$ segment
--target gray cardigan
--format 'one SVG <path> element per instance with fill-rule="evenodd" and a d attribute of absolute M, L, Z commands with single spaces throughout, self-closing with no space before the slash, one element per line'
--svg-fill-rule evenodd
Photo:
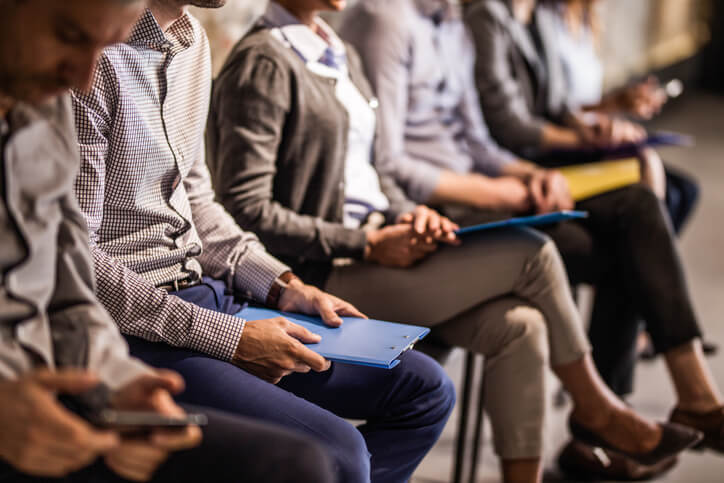
<path fill-rule="evenodd" d="M 539 53 L 534 39 L 527 27 L 514 19 L 509 0 L 479 0 L 466 11 L 466 20 L 473 37 L 477 56 L 475 74 L 482 109 L 491 132 L 498 142 L 522 156 L 534 156 L 541 144 L 543 124 L 547 121 L 561 123 L 569 111 L 567 103 L 567 83 L 564 71 L 555 47 L 554 12 L 548 7 L 536 7 L 533 22 L 543 54 Z"/>
<path fill-rule="evenodd" d="M 268 28 L 257 26 L 236 44 L 214 84 L 207 135 L 208 160 L 218 198 L 241 226 L 257 234 L 268 250 L 291 266 L 295 272 L 311 283 L 324 283 L 334 258 L 362 258 L 367 236 L 362 230 L 345 228 L 342 223 L 345 187 L 344 173 L 349 121 L 347 111 L 336 99 L 334 81 L 311 73 L 296 53 L 271 36 Z M 391 202 L 386 217 L 390 223 L 400 214 L 413 210 L 415 206 L 389 176 L 380 176 L 381 189 Z M 358 56 L 351 46 L 347 46 L 348 65 L 351 79 L 367 99 L 372 100 L 372 92 L 364 76 Z"/>

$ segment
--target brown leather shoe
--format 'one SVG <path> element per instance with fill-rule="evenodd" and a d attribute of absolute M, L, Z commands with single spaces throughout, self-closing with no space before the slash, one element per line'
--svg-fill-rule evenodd
<path fill-rule="evenodd" d="M 660 461 L 653 465 L 643 465 L 615 451 L 598 447 L 590 446 L 574 439 L 563 448 L 558 458 L 558 464 L 562 472 L 568 477 L 576 481 L 592 481 L 603 480 L 634 481 L 647 480 L 658 476 L 672 468 L 679 461 L 676 455 Z"/>
<path fill-rule="evenodd" d="M 707 447 L 716 451 L 724 453 L 724 406 L 706 413 L 699 413 L 684 411 L 676 408 L 671 412 L 670 421 L 676 423 L 700 430 L 704 435 L 701 445 Z"/>

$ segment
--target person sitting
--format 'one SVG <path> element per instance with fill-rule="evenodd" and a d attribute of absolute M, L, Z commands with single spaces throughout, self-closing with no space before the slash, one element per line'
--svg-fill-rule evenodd
<path fill-rule="evenodd" d="M 130 481 L 177 482 L 221 481 L 332 482 L 331 462 L 316 442 L 285 430 L 198 406 L 177 406 L 171 396 L 183 389 L 183 381 L 176 373 L 155 370 L 132 357 L 113 320 L 96 299 L 93 270 L 84 221 L 72 191 L 79 163 L 68 86 L 86 88 L 100 49 L 125 38 L 146 4 L 140 0 L 27 0 L 23 2 L 3 2 L 0 23 L 0 149 L 0 271 L 0 480 L 6 482 L 41 483 L 46 481 L 116 483 Z M 205 413 L 209 423 L 202 429 L 192 424 L 175 430 L 152 429 L 147 437 L 134 437 L 118 430 L 94 426 L 60 402 L 59 396 L 90 402 L 88 391 L 94 391 L 96 402 L 117 410 L 148 411 L 169 417 L 183 417 L 186 411 Z"/>
<path fill-rule="evenodd" d="M 645 129 L 619 115 L 623 109 L 626 114 L 649 116 L 661 107 L 661 92 L 656 92 L 651 84 L 640 84 L 608 98 L 605 105 L 594 108 L 590 105 L 596 96 L 601 101 L 602 67 L 595 53 L 594 38 L 603 27 L 597 19 L 595 7 L 590 1 L 482 0 L 469 9 L 467 18 L 477 54 L 475 74 L 481 104 L 494 137 L 507 148 L 519 154 L 525 154 L 543 165 L 569 164 L 598 159 L 596 154 L 586 155 L 575 149 L 601 145 L 608 146 L 622 142 L 642 140 L 646 135 Z M 638 150 L 642 178 L 666 204 L 676 232 L 680 231 L 690 216 L 698 198 L 698 186 L 690 176 L 664 165 L 656 151 L 650 147 Z M 566 60 L 568 55 L 575 55 L 577 68 L 571 69 Z M 576 29 L 576 41 L 570 34 L 570 28 Z M 574 152 L 569 154 L 564 150 L 573 148 Z"/>
<path fill-rule="evenodd" d="M 629 410 L 602 383 L 591 362 L 588 346 L 559 255 L 549 240 L 528 230 L 509 230 L 457 240 L 452 231 L 455 225 L 428 208 L 409 201 L 389 176 L 378 175 L 373 165 L 379 132 L 374 100 L 357 55 L 318 15 L 319 11 L 341 9 L 316 0 L 279 0 L 271 2 L 259 22 L 234 48 L 214 84 L 207 134 L 208 161 L 219 199 L 240 224 L 255 232 L 270 250 L 291 265 L 297 273 L 315 275 L 318 284 L 331 293 L 349 300 L 373 317 L 429 325 L 438 340 L 485 354 L 486 409 L 492 420 L 496 449 L 504 459 L 503 472 L 506 481 L 540 481 L 545 405 L 545 366 L 548 360 L 575 400 L 574 427 L 584 426 L 635 459 L 657 445 L 668 445 L 657 427 Z"/>
<path fill-rule="evenodd" d="M 365 0 L 352 7 L 342 23 L 342 35 L 358 48 L 366 71 L 379 97 L 380 149 L 374 165 L 382 172 L 393 175 L 415 201 L 437 205 L 455 203 L 460 213 L 457 220 L 488 216 L 491 210 L 525 212 L 533 205 L 540 212 L 572 206 L 565 184 L 556 172 L 528 164 L 499 146 L 488 136 L 474 84 L 475 51 L 470 31 L 464 25 L 459 5 L 445 0 Z M 631 390 L 620 381 L 628 381 L 639 329 L 638 314 L 643 316 L 657 352 L 664 354 L 678 399 L 672 419 L 706 431 L 708 445 L 723 449 L 724 402 L 701 351 L 701 332 L 689 293 L 669 219 L 654 192 L 641 185 L 634 185 L 574 204 L 576 208 L 590 212 L 587 219 L 555 225 L 543 229 L 557 244 L 573 282 L 595 282 L 596 296 L 590 331 L 594 360 L 604 380 L 620 394 Z M 472 5 L 469 15 L 476 19 L 490 2 Z"/>
<path fill-rule="evenodd" d="M 88 223 L 101 300 L 128 339 L 132 353 L 154 366 L 178 370 L 187 380 L 187 389 L 180 397 L 185 402 L 201 404 L 279 424 L 311 436 L 332 456 L 338 478 L 348 482 L 406 480 L 436 441 L 455 402 L 454 387 L 442 368 L 427 356 L 411 350 L 399 365 L 390 371 L 356 365 L 332 364 L 303 344 L 319 341 L 319 337 L 281 317 L 248 322 L 236 316 L 245 299 L 286 311 L 319 314 L 328 325 L 340 326 L 340 316 L 363 316 L 352 305 L 302 282 L 287 266 L 269 254 L 253 233 L 243 231 L 216 201 L 204 157 L 203 138 L 209 104 L 211 77 L 209 46 L 201 24 L 186 11 L 188 4 L 205 7 L 222 6 L 224 0 L 153 0 L 126 42 L 106 49 L 100 58 L 92 88 L 88 92 L 74 91 L 73 98 L 82 162 L 75 189 Z M 357 428 L 342 418 L 363 419 L 367 422 Z"/>

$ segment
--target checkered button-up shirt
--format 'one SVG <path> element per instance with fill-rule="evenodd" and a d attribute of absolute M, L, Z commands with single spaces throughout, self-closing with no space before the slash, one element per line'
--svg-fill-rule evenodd
<path fill-rule="evenodd" d="M 236 317 L 207 310 L 169 294 L 156 286 L 203 274 L 226 281 L 229 288 L 263 302 L 275 278 L 290 269 L 267 253 L 254 234 L 243 232 L 216 201 L 204 157 L 203 134 L 207 117 L 211 79 L 210 55 L 207 37 L 198 21 L 186 13 L 164 33 L 149 10 L 145 13 L 127 42 L 106 49 L 99 61 L 92 90 L 88 93 L 74 92 L 73 101 L 82 159 L 81 171 L 76 181 L 76 193 L 87 221 L 98 281 L 98 295 L 124 333 L 204 352 L 219 359 L 230 360 L 241 336 L 243 321 Z"/>

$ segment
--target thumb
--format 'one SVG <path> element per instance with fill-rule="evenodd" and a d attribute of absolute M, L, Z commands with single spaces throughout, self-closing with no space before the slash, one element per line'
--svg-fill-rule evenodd
<path fill-rule="evenodd" d="M 46 389 L 52 391 L 70 394 L 80 394 L 98 385 L 100 381 L 95 375 L 87 371 L 79 369 L 65 369 L 54 371 L 43 369 L 30 374 L 29 379 Z"/>

